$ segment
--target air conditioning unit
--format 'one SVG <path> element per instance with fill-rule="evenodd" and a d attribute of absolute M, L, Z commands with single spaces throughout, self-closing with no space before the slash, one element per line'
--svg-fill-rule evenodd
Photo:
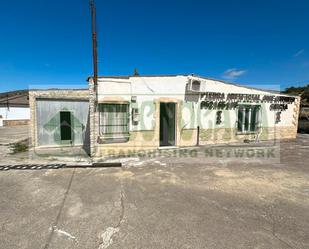
<path fill-rule="evenodd" d="M 194 79 L 189 79 L 188 83 L 187 84 L 187 91 L 194 92 L 201 92 L 202 90 L 202 82 L 200 80 Z"/>

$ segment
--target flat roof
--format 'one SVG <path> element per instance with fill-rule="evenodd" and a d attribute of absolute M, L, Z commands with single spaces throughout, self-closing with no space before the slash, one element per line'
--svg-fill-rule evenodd
<path fill-rule="evenodd" d="M 199 78 L 207 80 L 217 81 L 222 83 L 236 86 L 246 88 L 246 89 L 257 90 L 272 93 L 279 94 L 296 97 L 300 95 L 297 95 L 291 94 L 280 92 L 282 91 L 267 89 L 252 87 L 238 83 L 234 83 L 222 80 L 214 79 L 215 78 L 206 77 L 195 74 L 173 74 L 167 75 L 169 74 L 165 75 L 136 75 L 128 76 L 130 75 L 124 76 L 98 76 L 98 79 L 110 78 L 113 79 L 127 79 L 135 77 L 173 77 L 182 76 L 186 77 L 190 76 Z M 93 76 L 89 76 L 87 79 L 88 82 L 90 78 L 93 78 Z"/>
<path fill-rule="evenodd" d="M 79 88 L 81 89 L 75 88 L 50 88 L 46 89 L 29 89 L 29 91 L 62 91 L 60 90 L 67 91 L 86 91 L 90 89 L 86 88 Z"/>

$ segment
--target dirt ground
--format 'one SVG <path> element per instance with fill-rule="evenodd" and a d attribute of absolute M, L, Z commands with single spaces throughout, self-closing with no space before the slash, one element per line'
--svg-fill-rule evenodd
<path fill-rule="evenodd" d="M 28 151 L 12 154 L 11 144 L 22 142 L 29 145 L 30 141 L 30 131 L 28 125 L 21 125 L 19 126 L 14 126 L 0 127 L 0 153 L 1 157 L 0 162 L 0 167 L 5 166 L 20 165 L 24 164 L 25 165 L 41 164 L 45 165 L 58 163 L 57 164 L 80 165 L 91 164 L 91 159 L 82 147 L 73 147 L 51 148 L 42 148 L 38 149 L 29 147 Z"/>
<path fill-rule="evenodd" d="M 28 138 L 30 134 L 29 126 L 27 125 L 20 125 L 18 126 L 8 126 L 0 127 L 0 145 L 7 145 L 11 143 L 14 143 L 19 141 L 24 140 Z"/>
<path fill-rule="evenodd" d="M 63 249 L 68 248 L 192 248 L 266 248 L 288 248 L 309 249 L 309 165 L 308 161 L 309 135 L 300 135 L 297 140 L 278 144 L 274 147 L 279 149 L 279 159 L 276 153 L 251 155 L 254 149 L 265 150 L 270 148 L 259 145 L 246 145 L 246 147 L 218 146 L 211 149 L 202 147 L 194 150 L 190 156 L 185 156 L 184 151 L 180 154 L 168 154 L 152 157 L 113 159 L 124 162 L 122 168 L 35 170 L 12 170 L 0 172 L 0 248 L 20 249 L 25 248 Z M 242 157 L 231 157 L 232 151 L 245 148 L 251 152 Z"/>

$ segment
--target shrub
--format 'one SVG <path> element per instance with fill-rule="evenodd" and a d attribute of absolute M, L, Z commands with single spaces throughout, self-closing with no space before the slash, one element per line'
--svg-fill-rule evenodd
<path fill-rule="evenodd" d="M 29 148 L 27 144 L 19 142 L 15 143 L 10 145 L 11 152 L 12 150 L 11 154 L 15 154 L 17 153 L 24 152 L 28 151 L 28 147 Z"/>

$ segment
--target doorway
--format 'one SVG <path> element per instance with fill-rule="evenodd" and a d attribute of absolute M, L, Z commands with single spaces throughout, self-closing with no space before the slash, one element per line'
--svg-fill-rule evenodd
<path fill-rule="evenodd" d="M 160 146 L 175 146 L 175 140 L 176 134 L 175 136 L 176 130 L 176 104 L 174 103 L 160 103 Z"/>
<path fill-rule="evenodd" d="M 60 136 L 62 141 L 65 141 L 72 140 L 71 120 L 71 113 L 68 111 L 61 111 L 60 114 Z"/>

